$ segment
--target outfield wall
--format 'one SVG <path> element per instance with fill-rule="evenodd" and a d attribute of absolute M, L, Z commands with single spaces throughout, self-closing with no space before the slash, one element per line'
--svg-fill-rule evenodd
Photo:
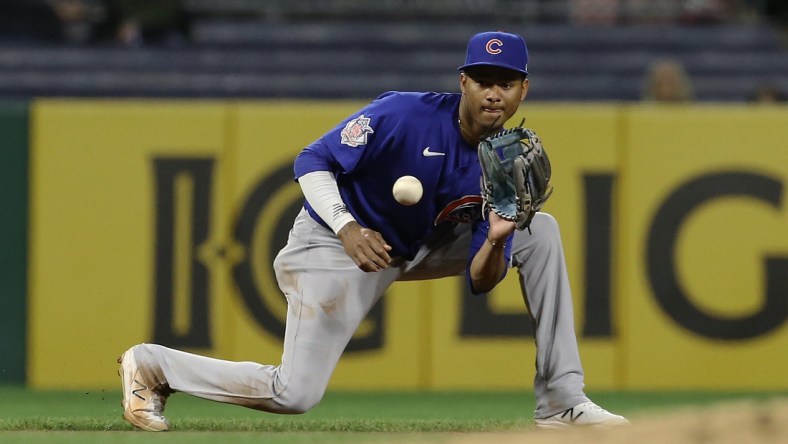
<path fill-rule="evenodd" d="M 226 359 L 279 363 L 285 304 L 275 284 L 271 264 L 303 200 L 292 178 L 292 160 L 298 151 L 362 104 L 353 102 L 91 100 L 36 100 L 32 105 L 28 294 L 28 382 L 35 388 L 114 388 L 118 384 L 115 359 L 126 347 L 139 342 L 157 342 Z M 525 104 L 520 113 L 542 137 L 553 162 L 556 191 L 546 207 L 560 222 L 575 301 L 577 330 L 589 389 L 788 389 L 784 373 L 788 363 L 788 210 L 784 190 L 788 177 L 788 107 Z M 395 284 L 358 331 L 336 371 L 331 387 L 347 389 L 531 389 L 535 348 L 514 272 L 488 298 L 468 295 L 459 279 Z"/>

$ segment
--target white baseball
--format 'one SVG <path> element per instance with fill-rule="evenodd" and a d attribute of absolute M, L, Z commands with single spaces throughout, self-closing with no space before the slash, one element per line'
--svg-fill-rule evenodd
<path fill-rule="evenodd" d="M 407 175 L 409 176 L 402 176 L 394 183 L 392 191 L 394 197 L 397 202 L 403 205 L 412 205 L 417 203 L 421 198 L 423 194 L 423 188 L 421 182 L 416 177 Z"/>

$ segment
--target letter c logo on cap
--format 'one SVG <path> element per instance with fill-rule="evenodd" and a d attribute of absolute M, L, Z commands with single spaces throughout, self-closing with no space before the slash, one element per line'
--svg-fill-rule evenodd
<path fill-rule="evenodd" d="M 502 52 L 503 51 L 499 48 L 503 46 L 503 42 L 501 40 L 497 39 L 492 39 L 487 42 L 485 49 L 489 54 L 498 54 Z"/>

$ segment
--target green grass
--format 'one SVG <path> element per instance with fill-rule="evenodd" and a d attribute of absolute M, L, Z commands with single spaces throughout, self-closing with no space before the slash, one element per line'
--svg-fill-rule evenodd
<path fill-rule="evenodd" d="M 304 415 L 274 415 L 234 406 L 207 401 L 181 394 L 172 395 L 168 403 L 166 412 L 174 432 L 165 434 L 137 432 L 121 418 L 120 393 L 112 391 L 61 392 L 55 391 L 32 391 L 17 387 L 0 387 L 0 443 L 147 443 L 165 440 L 169 443 L 207 443 L 216 444 L 253 442 L 278 443 L 375 443 L 394 442 L 439 443 L 456 433 L 530 429 L 534 404 L 533 394 L 526 392 L 449 392 L 427 393 L 395 392 L 365 392 L 361 393 L 329 392 L 319 406 Z M 612 411 L 628 415 L 714 404 L 719 402 L 748 399 L 766 399 L 788 394 L 739 392 L 727 393 L 700 392 L 606 393 L 588 393 L 596 402 Z"/>

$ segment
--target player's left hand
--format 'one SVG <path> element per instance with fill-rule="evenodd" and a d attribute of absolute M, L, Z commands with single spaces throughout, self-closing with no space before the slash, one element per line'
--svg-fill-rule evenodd
<path fill-rule="evenodd" d="M 362 226 L 355 221 L 347 224 L 339 230 L 337 234 L 344 247 L 345 251 L 354 261 L 359 268 L 366 272 L 376 272 L 389 267 L 392 261 L 392 259 L 388 253 L 392 248 L 383 238 L 379 232 Z"/>

